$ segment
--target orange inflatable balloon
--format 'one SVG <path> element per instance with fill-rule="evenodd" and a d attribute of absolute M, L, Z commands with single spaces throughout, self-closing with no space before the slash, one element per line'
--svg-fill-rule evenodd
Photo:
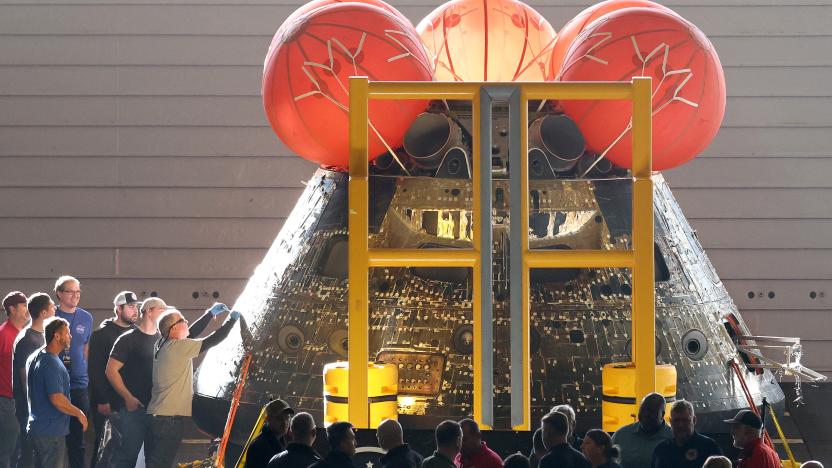
<path fill-rule="evenodd" d="M 339 2 L 314 9 L 281 26 L 274 38 L 275 46 L 265 65 L 262 87 L 264 107 L 271 126 L 282 141 L 300 156 L 326 166 L 347 167 L 349 159 L 348 113 L 349 99 L 349 76 L 364 75 L 375 81 L 432 81 L 432 76 L 428 58 L 413 26 L 387 11 L 367 4 Z M 428 102 L 419 100 L 389 101 L 371 100 L 369 106 L 369 154 L 371 160 L 388 150 L 401 146 L 404 134 L 418 114 L 426 108 Z"/>
<path fill-rule="evenodd" d="M 551 52 L 557 34 L 548 21 L 532 8 L 517 0 L 454 0 L 440 6 L 423 19 L 416 28 L 431 58 L 436 79 L 442 81 L 544 81 L 547 75 Z"/>
<path fill-rule="evenodd" d="M 658 171 L 676 167 L 692 159 L 706 147 L 717 133 L 724 115 L 726 96 L 724 74 L 718 55 L 707 37 L 692 24 L 677 15 L 655 9 L 641 8 L 628 8 L 606 15 L 592 24 L 577 38 L 566 56 L 561 81 L 628 81 L 635 76 L 651 76 L 653 85 L 653 169 Z M 587 101 L 561 101 L 564 112 L 575 120 L 582 132 L 589 147 L 619 166 L 631 168 L 631 104 L 627 101 Z"/>
<path fill-rule="evenodd" d="M 670 9 L 657 3 L 647 0 L 607 0 L 588 7 L 571 20 L 559 31 L 557 40 L 553 48 L 552 57 L 550 64 L 549 79 L 553 80 L 557 79 L 567 52 L 576 37 L 589 25 L 594 21 L 606 14 L 626 8 L 636 7 L 655 8 L 666 12 L 676 14 Z"/>

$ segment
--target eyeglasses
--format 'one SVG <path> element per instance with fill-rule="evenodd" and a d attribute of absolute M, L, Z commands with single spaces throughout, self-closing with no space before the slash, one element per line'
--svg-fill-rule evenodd
<path fill-rule="evenodd" d="M 80 296 L 82 292 L 81 290 L 59 290 L 59 292 L 73 296 Z"/>
<path fill-rule="evenodd" d="M 168 335 L 170 335 L 170 333 L 174 327 L 181 323 L 187 323 L 187 320 L 184 318 L 180 318 L 180 319 L 173 323 L 169 328 L 167 332 Z"/>

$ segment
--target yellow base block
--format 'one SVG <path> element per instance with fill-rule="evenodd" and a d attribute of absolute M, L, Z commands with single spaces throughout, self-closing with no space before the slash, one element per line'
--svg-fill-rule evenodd
<path fill-rule="evenodd" d="M 368 363 L 368 391 L 369 403 L 368 407 L 370 427 L 377 427 L 384 419 L 397 419 L 398 379 L 397 367 L 393 364 L 380 364 Z M 326 427 L 336 422 L 349 420 L 349 375 L 347 362 L 335 362 L 325 366 L 323 371 L 324 383 L 324 423 Z"/>
<path fill-rule="evenodd" d="M 619 428 L 637 421 L 638 402 L 635 397 L 635 367 L 630 363 L 614 363 L 605 365 L 602 371 L 602 429 L 607 432 L 614 432 Z M 675 367 L 671 365 L 656 365 L 656 390 L 668 399 L 675 399 L 676 393 L 676 380 L 677 376 Z M 667 405 L 665 417 L 669 422 L 669 416 L 671 403 Z"/>

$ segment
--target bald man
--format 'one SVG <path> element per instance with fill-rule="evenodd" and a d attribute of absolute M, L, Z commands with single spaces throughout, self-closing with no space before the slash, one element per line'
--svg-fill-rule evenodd
<path fill-rule="evenodd" d="M 382 468 L 416 468 L 420 467 L 423 460 L 422 456 L 410 448 L 410 446 L 403 441 L 403 432 L 402 427 L 397 420 L 386 419 L 377 427 L 377 437 L 379 446 L 387 452 L 381 459 Z"/>
<path fill-rule="evenodd" d="M 664 422 L 666 399 L 658 393 L 651 393 L 644 397 L 638 410 L 638 421 L 617 430 L 612 437 L 613 445 L 618 445 L 621 450 L 621 464 L 623 468 L 641 468 L 650 466 L 654 450 L 659 443 L 673 438 L 673 430 Z"/>

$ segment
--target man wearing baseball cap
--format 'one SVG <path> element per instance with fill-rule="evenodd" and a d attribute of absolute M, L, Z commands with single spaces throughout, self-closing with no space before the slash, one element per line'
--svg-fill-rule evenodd
<path fill-rule="evenodd" d="M 259 435 L 249 445 L 246 455 L 245 468 L 267 466 L 272 457 L 286 450 L 287 446 L 286 435 L 289 428 L 289 420 L 295 412 L 286 402 L 280 399 L 274 399 L 265 406 L 266 420 Z"/>
<path fill-rule="evenodd" d="M 141 302 L 132 291 L 122 291 L 114 297 L 114 316 L 103 321 L 98 329 L 92 333 L 89 344 L 88 371 L 90 382 L 90 406 L 95 437 L 91 467 L 95 466 L 100 442 L 106 418 L 112 414 L 111 403 L 116 395 L 106 376 L 105 372 L 110 353 L 117 338 L 135 327 L 139 312 L 138 307 Z"/>
<path fill-rule="evenodd" d="M 19 430 L 16 417 L 13 390 L 13 375 L 12 367 L 14 342 L 20 332 L 29 320 L 26 296 L 22 292 L 14 291 L 5 296 L 3 304 L 7 317 L 6 321 L 0 325 L 0 435 L 0 467 L 6 467 L 10 465 L 12 455 L 16 447 Z"/>
<path fill-rule="evenodd" d="M 731 432 L 735 447 L 741 449 L 738 468 L 781 468 L 780 460 L 776 452 L 763 441 L 762 436 L 763 423 L 759 416 L 750 410 L 741 410 L 731 419 L 723 421 L 732 425 Z"/>

